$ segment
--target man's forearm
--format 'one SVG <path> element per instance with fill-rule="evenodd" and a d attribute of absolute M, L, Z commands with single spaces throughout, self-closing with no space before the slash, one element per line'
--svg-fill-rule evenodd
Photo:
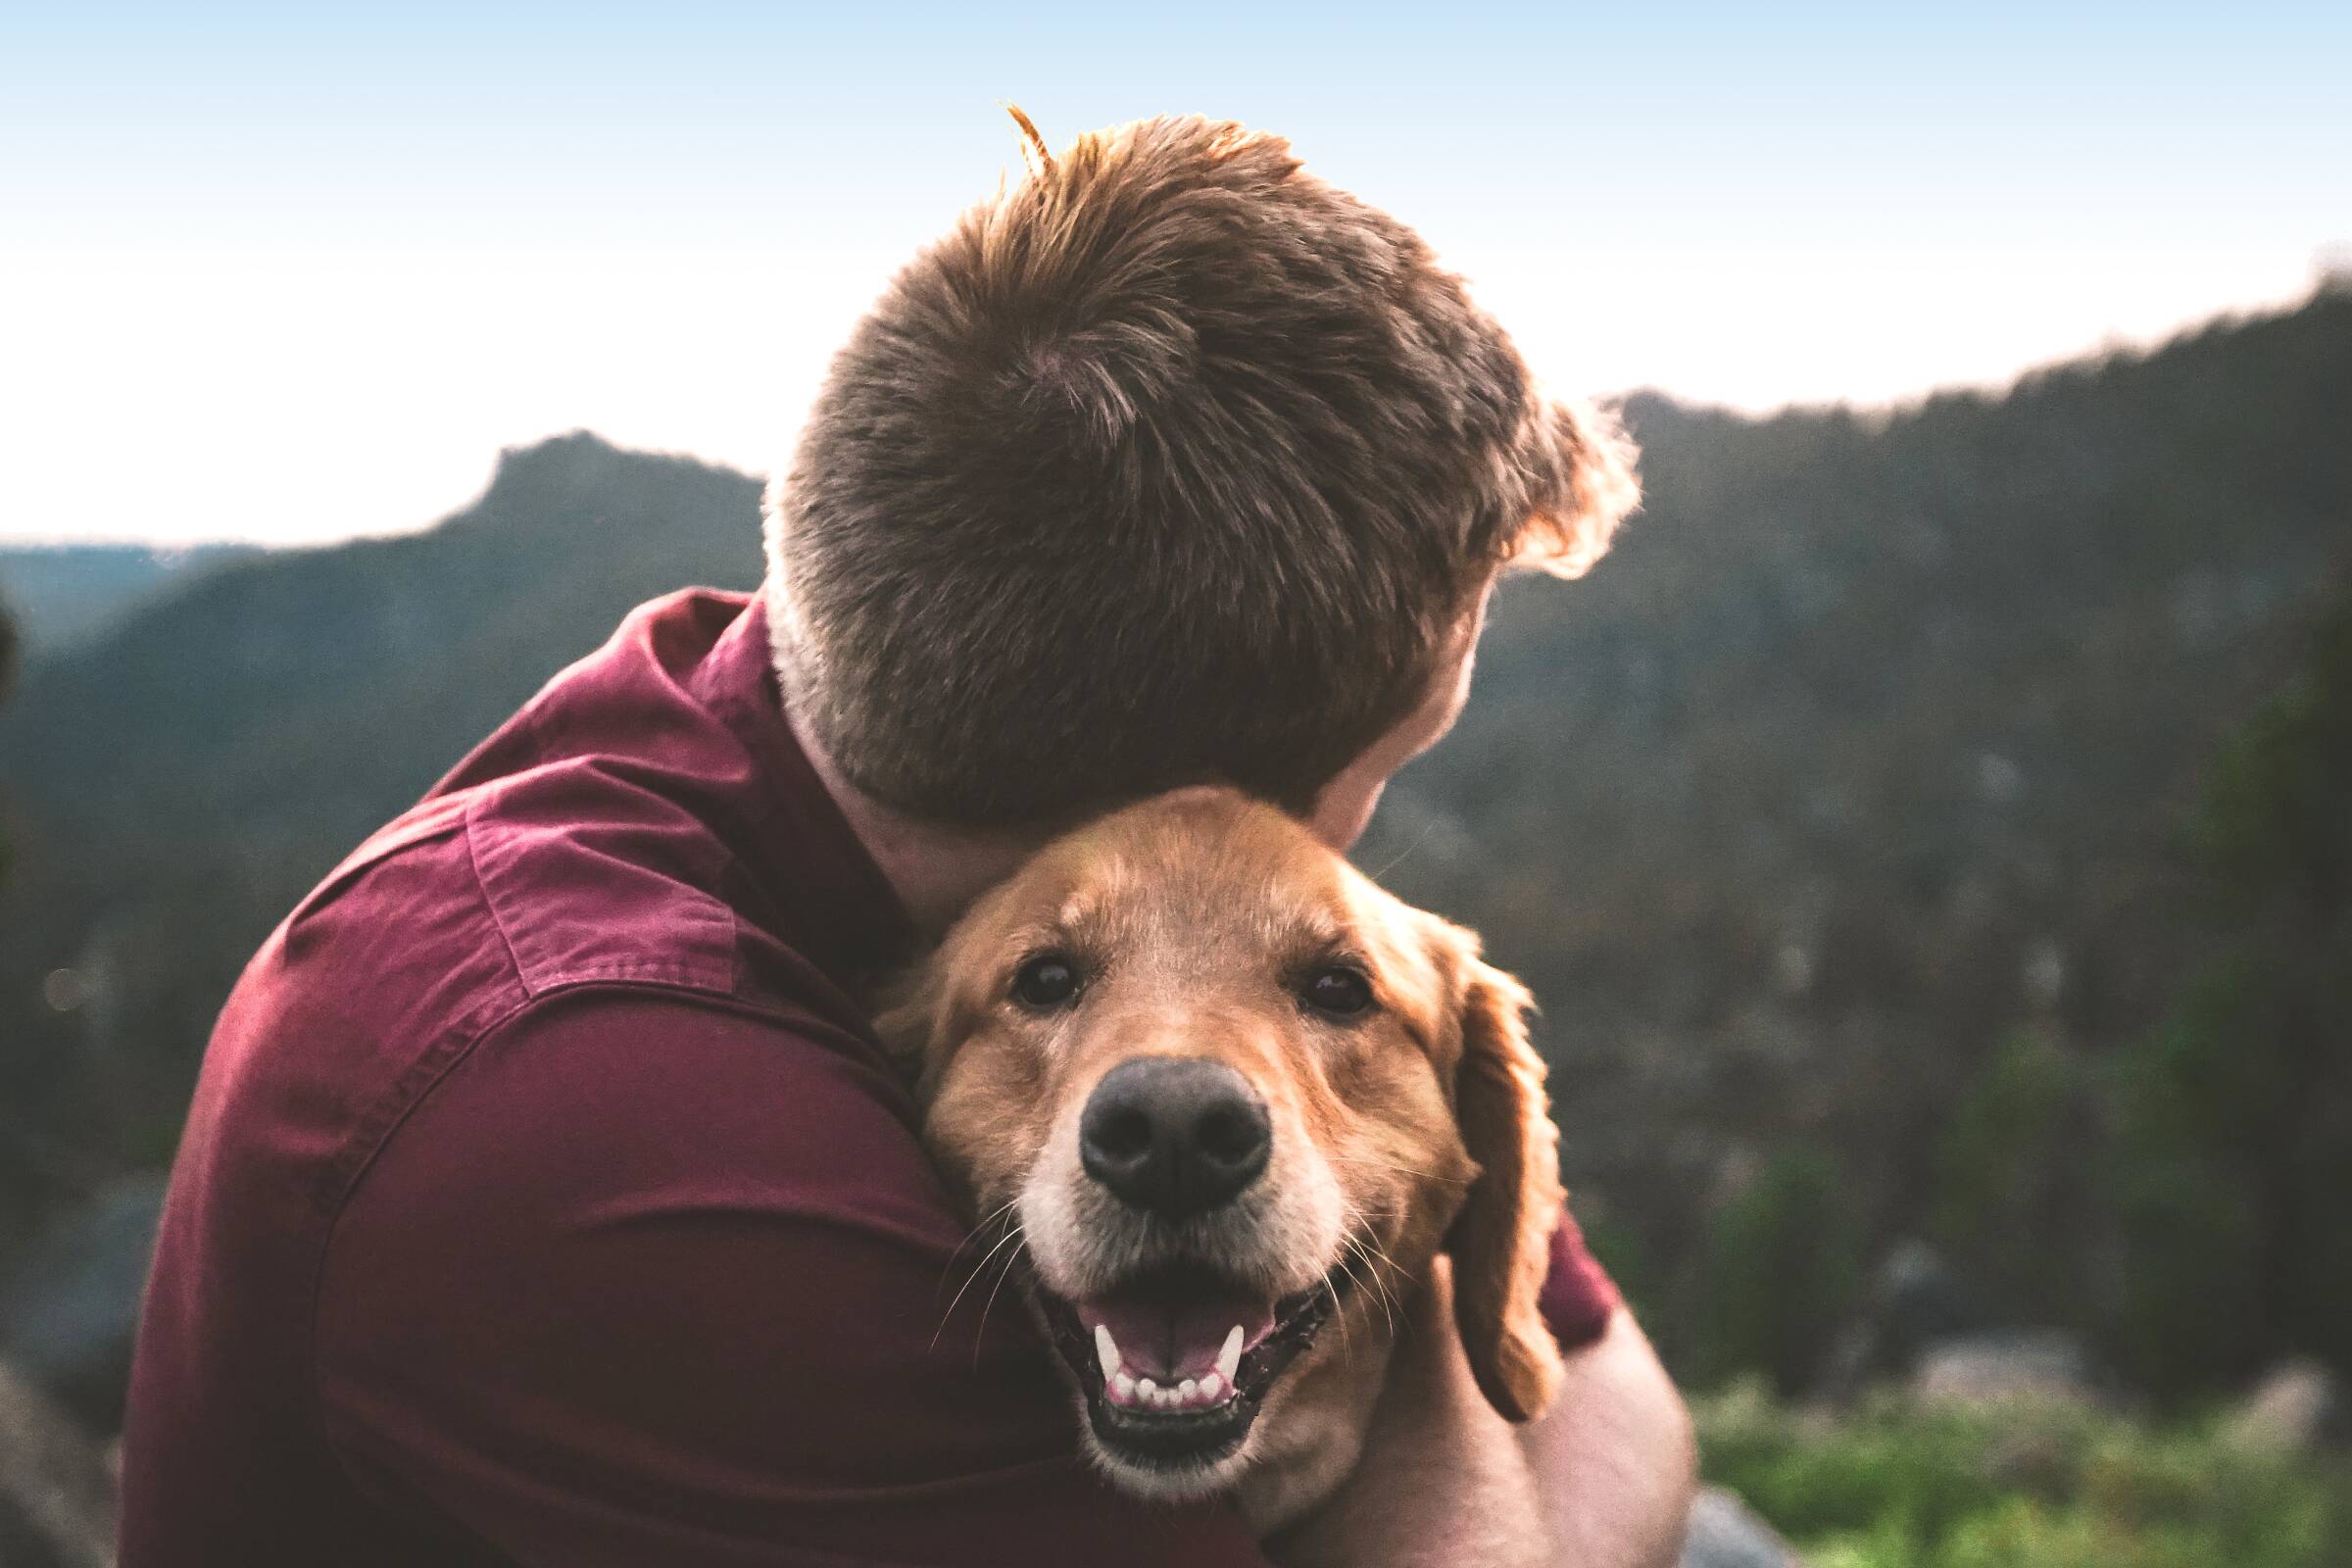
<path fill-rule="evenodd" d="M 1661 1568 L 1677 1560 L 1695 1481 L 1695 1452 L 1688 1411 L 1638 1324 L 1622 1307 L 1614 1313 L 1600 1341 L 1567 1357 L 1567 1377 L 1549 1413 L 1518 1431 L 1518 1442 L 1540 1494 L 1559 1553 L 1557 1561 L 1572 1568 Z"/>
<path fill-rule="evenodd" d="M 1560 1396 L 1544 1418 L 1516 1428 L 1495 1413 L 1478 1391 L 1454 1332 L 1449 1292 L 1443 1274 L 1416 1303 L 1356 1471 L 1319 1514 L 1268 1545 L 1285 1568 L 1399 1568 L 1475 1563 L 1494 1568 L 1661 1568 L 1676 1561 L 1696 1470 L 1690 1422 L 1682 1400 L 1630 1313 L 1616 1310 L 1599 1341 L 1568 1354 Z"/>

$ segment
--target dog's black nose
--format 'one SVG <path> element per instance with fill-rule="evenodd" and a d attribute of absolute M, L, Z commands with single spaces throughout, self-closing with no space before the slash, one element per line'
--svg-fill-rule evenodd
<path fill-rule="evenodd" d="M 1229 1202 L 1263 1173 L 1270 1155 L 1271 1128 L 1264 1104 L 1242 1074 L 1218 1063 L 1190 1057 L 1150 1056 L 1130 1059 L 1107 1073 L 1093 1091 L 1080 1119 L 1080 1146 L 1084 1170 L 1125 1201 L 1168 1219 L 1181 1219 Z"/>

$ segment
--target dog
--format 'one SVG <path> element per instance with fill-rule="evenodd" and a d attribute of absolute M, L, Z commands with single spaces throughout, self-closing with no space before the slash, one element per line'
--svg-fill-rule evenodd
<path fill-rule="evenodd" d="M 915 1084 L 928 1148 L 982 1220 L 979 1241 L 1010 1243 L 1026 1297 L 1071 1382 L 1088 1454 L 1114 1485 L 1150 1497 L 1229 1494 L 1261 1535 L 1304 1515 L 1354 1468 L 1413 1288 L 1449 1256 L 1457 1330 L 1480 1390 L 1507 1419 L 1531 1420 L 1554 1397 L 1563 1366 L 1538 1302 L 1563 1200 L 1543 1062 L 1526 1038 L 1527 991 L 1481 959 L 1474 935 L 1388 895 L 1280 810 L 1224 788 L 1196 787 L 1131 806 L 1052 842 L 974 905 L 890 997 L 877 1027 Z"/>

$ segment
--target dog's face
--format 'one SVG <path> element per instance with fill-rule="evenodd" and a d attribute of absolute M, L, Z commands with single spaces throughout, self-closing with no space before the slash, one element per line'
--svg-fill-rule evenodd
<path fill-rule="evenodd" d="M 885 1040 L 918 1063 L 927 1138 L 944 1168 L 969 1191 L 985 1247 L 1015 1237 L 1031 1298 L 1077 1385 L 1091 1450 L 1114 1482 L 1162 1496 L 1224 1489 L 1335 1397 L 1350 1362 L 1379 1374 L 1401 1302 L 1443 1244 L 1452 1251 L 1460 1334 L 1481 1386 L 1503 1414 L 1524 1420 L 1548 1401 L 1560 1363 L 1536 1302 L 1560 1203 L 1555 1147 L 1516 982 L 1479 962 L 1470 936 L 1383 893 L 1277 809 L 1205 788 L 1148 801 L 1057 840 L 971 909 L 880 1021 Z"/>

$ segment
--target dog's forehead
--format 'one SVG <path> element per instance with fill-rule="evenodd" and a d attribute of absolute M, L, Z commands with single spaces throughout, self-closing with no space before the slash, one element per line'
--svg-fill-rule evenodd
<path fill-rule="evenodd" d="M 1295 821 L 1272 808 L 1225 791 L 1190 791 L 1118 812 L 1064 842 L 1032 868 L 1024 917 L 1072 937 L 1123 943 L 1145 938 L 1272 947 L 1344 940 L 1361 918 L 1367 885 Z"/>

